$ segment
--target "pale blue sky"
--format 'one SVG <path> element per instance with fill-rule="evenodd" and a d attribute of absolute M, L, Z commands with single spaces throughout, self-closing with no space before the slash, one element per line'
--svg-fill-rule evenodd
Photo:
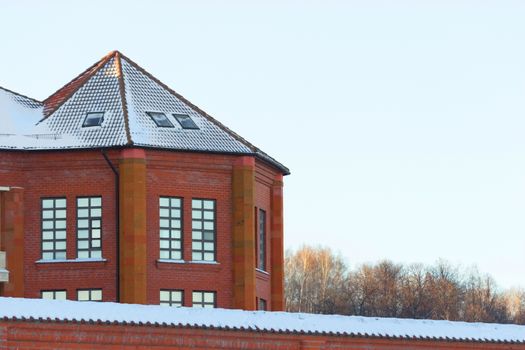
<path fill-rule="evenodd" d="M 0 85 L 42 100 L 112 49 L 118 49 L 187 98 L 291 168 L 292 175 L 285 179 L 286 247 L 297 247 L 304 243 L 327 245 L 342 253 L 351 265 L 387 258 L 397 262 L 433 262 L 441 257 L 468 267 L 476 263 L 482 271 L 492 274 L 502 287 L 525 286 L 525 42 L 525 2 L 521 1 L 258 1 L 14 1 L 1 0 L 0 5 Z"/>

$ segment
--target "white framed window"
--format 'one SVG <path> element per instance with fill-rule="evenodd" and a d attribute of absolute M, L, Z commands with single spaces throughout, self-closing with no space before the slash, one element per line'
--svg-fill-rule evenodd
<path fill-rule="evenodd" d="M 214 291 L 193 291 L 192 294 L 192 306 L 198 308 L 215 308 L 216 306 L 216 292 Z"/>
<path fill-rule="evenodd" d="M 192 199 L 192 261 L 216 261 L 216 205 L 215 200 L 207 199 Z"/>
<path fill-rule="evenodd" d="M 65 290 L 44 290 L 42 291 L 41 292 L 41 297 L 42 299 L 55 300 L 66 300 L 67 298 L 67 291 Z"/>
<path fill-rule="evenodd" d="M 77 197 L 77 258 L 102 258 L 102 197 Z"/>
<path fill-rule="evenodd" d="M 178 307 L 182 307 L 184 302 L 184 294 L 183 290 L 160 290 L 160 305 L 165 306 Z"/>
<path fill-rule="evenodd" d="M 182 218 L 182 198 L 174 197 L 160 197 L 159 200 L 159 233 L 160 259 L 183 260 Z"/>
<path fill-rule="evenodd" d="M 267 230 L 266 225 L 266 212 L 260 208 L 258 211 L 258 241 L 257 264 L 257 268 L 264 271 L 266 270 L 266 238 L 267 238 L 266 234 Z"/>
<path fill-rule="evenodd" d="M 78 289 L 77 292 L 77 300 L 80 301 L 102 301 L 102 289 Z"/>
<path fill-rule="evenodd" d="M 41 198 L 41 214 L 42 250 L 42 260 L 49 260 L 66 259 L 66 219 L 67 215 L 66 210 L 66 198 Z"/>

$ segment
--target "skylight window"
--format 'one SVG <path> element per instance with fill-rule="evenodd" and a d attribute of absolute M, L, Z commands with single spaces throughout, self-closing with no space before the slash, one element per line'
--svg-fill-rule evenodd
<path fill-rule="evenodd" d="M 88 112 L 86 116 L 83 123 L 82 127 L 88 127 L 99 126 L 103 123 L 104 112 Z"/>
<path fill-rule="evenodd" d="M 188 115 L 180 114 L 173 114 L 173 115 L 179 123 L 183 129 L 199 129 L 198 127 L 195 123 Z"/>
<path fill-rule="evenodd" d="M 152 112 L 147 112 L 147 113 L 152 119 L 158 127 L 166 127 L 173 128 L 174 126 L 164 113 Z"/>

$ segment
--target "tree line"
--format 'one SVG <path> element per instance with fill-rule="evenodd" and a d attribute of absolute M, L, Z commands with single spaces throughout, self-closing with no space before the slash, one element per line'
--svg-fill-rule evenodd
<path fill-rule="evenodd" d="M 286 252 L 285 267 L 285 294 L 287 311 L 329 314 L 334 314 L 425 319 L 443 319 L 455 321 L 508 323 L 525 324 L 525 289 L 500 290 L 489 275 L 482 274 L 475 269 L 462 269 L 445 261 L 439 261 L 433 265 L 413 264 L 409 265 L 397 264 L 387 260 L 372 264 L 363 264 L 350 269 L 343 258 L 328 248 L 304 246 L 298 250 Z"/>

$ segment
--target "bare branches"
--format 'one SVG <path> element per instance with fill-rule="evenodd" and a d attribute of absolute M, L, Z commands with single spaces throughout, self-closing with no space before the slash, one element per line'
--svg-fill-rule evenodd
<path fill-rule="evenodd" d="M 288 251 L 286 255 L 285 291 L 288 311 L 297 312 L 362 315 L 364 316 L 438 319 L 525 324 L 525 290 L 511 290 L 503 293 L 498 290 L 492 278 L 481 274 L 475 269 L 466 273 L 444 261 L 440 261 L 430 267 L 419 264 L 405 265 L 396 264 L 390 261 L 384 261 L 374 264 L 364 264 L 350 271 L 341 256 L 335 254 L 327 248 L 305 246 L 295 252 Z"/>

